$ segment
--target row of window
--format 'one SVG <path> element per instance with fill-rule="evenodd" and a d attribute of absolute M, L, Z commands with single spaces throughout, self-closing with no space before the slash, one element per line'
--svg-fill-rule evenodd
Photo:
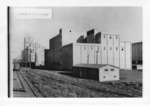
<path fill-rule="evenodd" d="M 112 77 L 117 78 L 117 76 L 115 75 Z M 104 80 L 106 77 L 107 76 L 103 76 Z"/>
<path fill-rule="evenodd" d="M 113 34 L 112 36 L 109 36 L 109 39 L 112 39 Z M 115 36 L 116 39 L 118 39 L 118 36 Z M 105 39 L 107 35 L 104 35 L 104 37 Z"/>
<path fill-rule="evenodd" d="M 104 69 L 104 71 L 109 71 L 109 69 Z M 111 70 L 110 68 L 110 71 L 114 71 L 113 67 Z"/>
<path fill-rule="evenodd" d="M 104 47 L 103 50 L 106 50 L 106 47 Z M 116 47 L 116 52 L 118 49 L 118 47 Z M 110 47 L 110 50 L 112 50 L 112 47 Z M 97 51 L 99 51 L 99 48 L 97 48 Z M 83 48 L 86 50 L 86 47 Z M 123 47 L 121 50 L 123 51 Z M 90 48 L 93 49 L 93 47 Z"/>

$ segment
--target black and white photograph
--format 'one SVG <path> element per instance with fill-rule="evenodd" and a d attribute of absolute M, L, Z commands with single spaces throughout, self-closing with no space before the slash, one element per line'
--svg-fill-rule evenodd
<path fill-rule="evenodd" d="M 143 98 L 143 50 L 142 13 L 142 7 L 138 6 L 78 6 L 74 7 L 64 6 L 39 6 L 35 7 L 29 6 L 27 7 L 7 6 L 8 22 L 8 60 L 9 64 L 8 75 L 8 90 L 10 98 L 30 97 L 37 98 L 77 98 Z"/>

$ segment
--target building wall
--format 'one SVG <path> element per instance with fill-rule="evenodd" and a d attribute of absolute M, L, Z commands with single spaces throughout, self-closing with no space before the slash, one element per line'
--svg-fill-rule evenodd
<path fill-rule="evenodd" d="M 62 28 L 61 30 L 60 28 L 59 33 L 58 35 L 54 37 L 49 40 L 49 45 L 50 49 L 57 49 L 62 47 Z"/>
<path fill-rule="evenodd" d="M 70 45 L 67 45 L 62 48 L 61 48 L 54 50 L 49 50 L 45 51 L 45 61 L 46 59 L 45 63 L 46 62 L 45 64 L 46 68 L 53 69 L 71 69 L 73 64 L 72 61 L 73 61 L 72 50 L 72 44 L 68 44 Z"/>
<path fill-rule="evenodd" d="M 137 43 L 133 43 L 132 46 L 132 63 L 135 64 L 142 64 L 142 42 L 135 42 Z"/>
<path fill-rule="evenodd" d="M 127 69 L 131 70 L 132 68 L 132 56 L 131 52 L 132 52 L 131 42 L 120 42 L 120 68 L 123 69 Z"/>
<path fill-rule="evenodd" d="M 106 81 L 119 80 L 120 76 L 119 75 L 119 68 L 112 67 L 112 66 L 107 65 L 101 68 L 99 68 L 99 81 Z"/>
<path fill-rule="evenodd" d="M 125 59 L 126 57 L 125 61 L 126 61 L 125 65 L 125 69 L 130 69 L 128 70 L 132 69 L 132 46 L 130 42 L 126 42 L 125 45 Z"/>
<path fill-rule="evenodd" d="M 102 58 L 102 64 L 107 64 L 108 62 L 108 48 L 107 44 L 108 42 L 108 38 L 107 34 L 101 34 L 101 44 Z"/>
<path fill-rule="evenodd" d="M 73 55 L 76 55 L 74 54 L 73 53 L 73 44 L 71 44 L 73 43 L 69 44 L 63 47 L 62 50 L 61 54 L 61 58 L 63 69 L 72 69 L 73 63 Z"/>
<path fill-rule="evenodd" d="M 101 32 L 99 32 L 95 34 L 95 43 L 101 43 Z"/>
<path fill-rule="evenodd" d="M 121 42 L 120 45 L 120 68 L 123 69 L 125 68 L 125 43 Z"/>
<path fill-rule="evenodd" d="M 120 61 L 119 57 L 120 58 L 119 54 L 120 52 L 119 48 L 120 44 L 120 38 L 118 34 L 111 34 L 100 32 L 98 32 L 95 36 L 95 42 L 99 43 L 101 44 L 102 64 L 111 64 L 115 66 L 118 66 L 119 68 L 120 64 Z"/>
<path fill-rule="evenodd" d="M 119 35 L 115 35 L 113 36 L 114 42 L 114 47 L 113 45 L 114 55 L 114 65 L 118 67 L 120 66 L 120 47 L 119 49 L 120 45 L 120 39 Z"/>
<path fill-rule="evenodd" d="M 87 43 L 73 43 L 73 65 L 80 64 L 97 64 L 101 62 L 101 46 L 100 44 L 96 44 L 90 43 L 91 44 Z"/>
<path fill-rule="evenodd" d="M 95 37 L 94 35 L 94 29 L 87 31 L 87 37 L 85 38 L 87 42 L 88 43 L 78 43 L 68 44 L 62 47 L 58 45 L 57 44 L 58 41 L 62 43 L 63 41 L 62 37 L 58 36 L 62 34 L 60 34 L 56 37 L 55 37 L 57 40 L 51 39 L 53 47 L 50 49 L 54 51 L 52 53 L 52 51 L 47 54 L 51 53 L 49 61 L 51 61 L 52 64 L 58 64 L 58 66 L 61 65 L 66 68 L 68 67 L 70 68 L 71 66 L 69 65 L 82 64 L 108 64 L 119 67 L 125 69 L 131 69 L 131 65 L 130 63 L 132 55 L 130 52 L 132 48 L 131 48 L 130 44 L 126 43 L 120 43 L 120 36 L 117 34 L 112 34 L 100 32 L 96 33 Z M 79 42 L 81 37 L 81 35 L 78 40 Z M 67 58 L 68 55 L 71 58 Z M 72 33 L 73 32 L 69 32 L 68 34 Z M 58 58 L 58 60 L 55 59 Z M 51 44 L 51 41 L 50 42 Z M 90 42 L 92 43 L 89 43 Z M 70 63 L 72 64 L 69 64 Z"/>
<path fill-rule="evenodd" d="M 44 66 L 44 49 L 42 48 L 38 48 L 36 51 L 35 61 L 35 65 L 38 66 Z"/>
<path fill-rule="evenodd" d="M 45 58 L 47 59 L 48 63 L 45 64 L 48 66 L 49 66 L 53 67 L 57 69 L 57 67 L 61 67 L 63 69 L 71 69 L 73 65 L 80 64 L 109 64 L 114 66 L 119 67 L 122 69 L 131 69 L 131 62 L 130 64 L 131 58 L 131 51 L 128 50 L 132 48 L 130 48 L 128 43 L 121 43 L 120 46 L 120 51 L 119 53 L 119 47 L 116 52 L 117 52 L 116 58 L 115 55 L 112 55 L 111 58 L 111 63 L 107 63 L 109 62 L 108 59 L 110 58 L 107 52 L 109 52 L 105 49 L 104 51 L 104 46 L 101 45 L 103 44 L 96 44 L 90 43 L 92 44 L 86 43 L 72 43 L 74 44 L 69 44 L 60 49 L 54 50 L 50 50 Z M 121 51 L 122 49 L 123 47 L 123 51 Z M 114 54 L 113 52 L 110 53 Z M 112 45 L 111 47 L 113 48 Z M 120 52 L 120 56 L 119 54 Z M 105 59 L 104 57 L 105 55 Z M 113 37 L 112 38 L 113 40 Z"/>
<path fill-rule="evenodd" d="M 84 36 L 83 35 L 81 36 L 79 38 L 78 37 L 76 42 L 79 43 L 84 43 Z"/>
<path fill-rule="evenodd" d="M 95 39 L 94 38 L 94 29 L 90 29 L 92 30 L 87 31 L 87 43 L 94 43 Z"/>
<path fill-rule="evenodd" d="M 109 34 L 107 39 L 108 39 L 107 47 L 108 45 L 107 49 L 108 47 L 108 64 L 112 65 L 113 63 L 114 65 L 114 43 L 113 36 L 115 35 Z"/>

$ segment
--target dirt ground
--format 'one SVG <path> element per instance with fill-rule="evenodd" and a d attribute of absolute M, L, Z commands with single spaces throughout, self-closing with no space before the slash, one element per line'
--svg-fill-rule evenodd
<path fill-rule="evenodd" d="M 121 70 L 120 73 L 120 81 L 106 82 L 100 82 L 93 80 L 84 79 L 75 77 L 68 72 L 56 71 L 45 70 L 37 69 L 32 69 L 29 71 L 22 71 L 22 72 L 29 80 L 38 91 L 44 97 L 142 97 L 142 72 L 134 71 L 125 71 Z"/>

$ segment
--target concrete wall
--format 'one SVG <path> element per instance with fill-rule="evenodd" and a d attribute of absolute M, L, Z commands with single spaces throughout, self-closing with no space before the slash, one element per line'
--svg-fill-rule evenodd
<path fill-rule="evenodd" d="M 109 37 L 105 34 L 101 34 L 101 43 L 102 57 L 102 64 L 107 64 L 108 62 L 108 55 L 107 57 L 108 53 L 108 50 L 107 41 L 108 43 L 107 39 L 108 41 L 107 37 Z"/>
<path fill-rule="evenodd" d="M 87 43 L 94 43 L 95 42 L 94 33 L 95 32 L 94 29 L 90 29 L 92 30 L 87 31 Z"/>
<path fill-rule="evenodd" d="M 79 43 L 84 43 L 84 36 L 83 35 L 81 36 L 79 38 L 78 37 L 76 42 Z"/>
<path fill-rule="evenodd" d="M 100 44 L 96 44 L 90 43 L 91 44 L 87 43 L 73 43 L 73 65 L 80 64 L 100 64 L 101 60 L 101 46 Z"/>
<path fill-rule="evenodd" d="M 69 44 L 67 45 L 62 48 L 57 49 L 53 50 L 46 50 L 45 53 L 45 64 L 46 68 L 51 69 L 61 69 L 59 70 L 64 69 L 72 69 L 73 62 L 71 61 L 73 61 L 73 57 L 72 54 L 73 56 L 72 49 L 72 44 Z"/>
<path fill-rule="evenodd" d="M 95 34 L 95 43 L 101 43 L 101 32 L 99 32 Z"/>
<path fill-rule="evenodd" d="M 99 68 L 99 81 L 106 81 L 119 80 L 120 79 L 119 72 L 119 68 L 112 67 L 112 66 L 107 65 L 101 68 Z"/>
<path fill-rule="evenodd" d="M 62 52 L 60 53 L 62 53 L 61 58 L 63 69 L 72 69 L 73 63 L 73 55 L 76 55 L 74 54 L 73 53 L 73 44 L 69 44 L 67 45 L 62 48 Z"/>
<path fill-rule="evenodd" d="M 131 54 L 132 50 L 131 42 L 120 42 L 120 68 L 122 69 L 126 69 L 131 70 L 132 68 L 132 52 Z"/>
<path fill-rule="evenodd" d="M 61 30 L 60 28 L 59 33 L 58 35 L 54 37 L 49 40 L 49 48 L 52 49 L 57 49 L 62 47 L 62 28 Z"/>
<path fill-rule="evenodd" d="M 53 50 L 46 50 L 45 53 L 45 67 L 48 69 L 62 69 L 62 49 L 60 48 L 61 49 Z"/>
<path fill-rule="evenodd" d="M 131 48 L 130 43 L 120 43 L 119 35 L 103 34 L 101 36 L 102 42 L 101 44 L 87 43 L 73 43 L 66 45 L 63 47 L 59 49 L 54 50 L 50 50 L 46 55 L 48 55 L 44 58 L 46 58 L 48 63 L 47 64 L 46 62 L 47 66 L 53 67 L 56 69 L 59 67 L 61 67 L 61 69 L 71 69 L 73 65 L 80 64 L 109 64 L 114 66 L 119 67 L 122 69 L 131 69 Z M 110 38 L 111 36 L 111 40 Z M 108 50 L 109 49 L 111 50 Z"/>
<path fill-rule="evenodd" d="M 142 42 L 135 42 L 137 43 L 133 43 L 132 46 L 132 63 L 135 64 L 142 64 Z"/>
<path fill-rule="evenodd" d="M 114 42 L 114 47 L 113 45 L 114 55 L 114 65 L 118 67 L 120 66 L 120 48 L 119 50 L 120 44 L 120 39 L 119 35 L 115 35 L 113 36 Z"/>

